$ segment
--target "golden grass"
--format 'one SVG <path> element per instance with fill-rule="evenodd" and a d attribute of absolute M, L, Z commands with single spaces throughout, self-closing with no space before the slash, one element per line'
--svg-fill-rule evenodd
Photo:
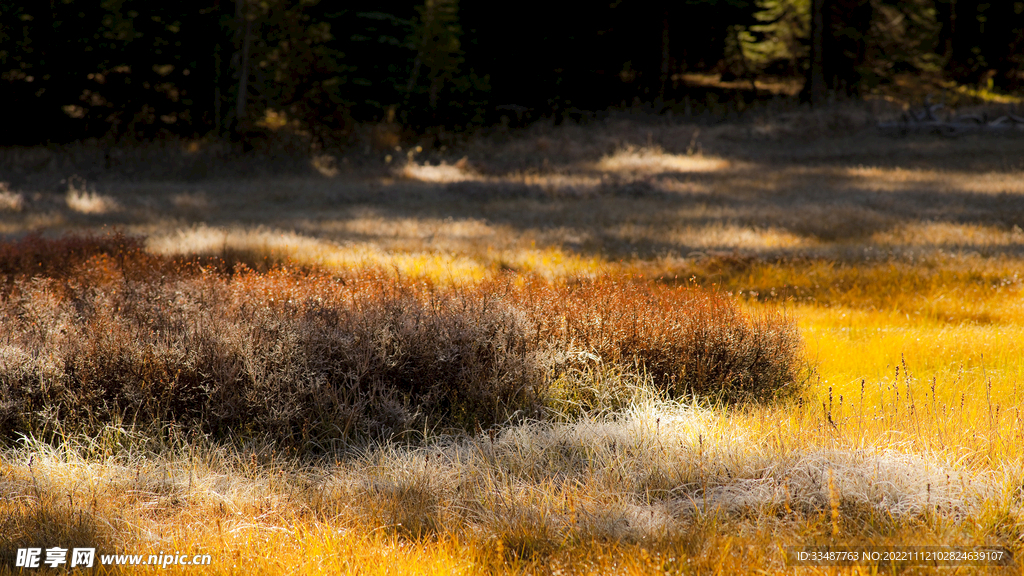
<path fill-rule="evenodd" d="M 415 446 L 378 444 L 343 458 L 305 466 L 267 444 L 225 449 L 183 432 L 156 452 L 148 452 L 143 439 L 113 428 L 90 443 L 71 441 L 56 449 L 30 442 L 6 453 L 3 475 L 5 535 L 10 546 L 40 543 L 40 538 L 100 542 L 108 551 L 212 553 L 215 574 L 240 571 L 358 573 L 366 562 L 382 559 L 410 571 L 608 571 L 621 564 L 630 574 L 662 569 L 669 556 L 677 558 L 673 571 L 717 569 L 728 573 L 784 570 L 783 546 L 822 543 L 889 545 L 1003 545 L 1016 549 L 1012 536 L 1018 528 L 1014 490 L 1022 478 L 1015 423 L 1004 413 L 988 429 L 1007 438 L 983 437 L 954 420 L 949 424 L 930 412 L 927 388 L 910 386 L 919 397 L 872 407 L 836 400 L 828 413 L 811 403 L 793 407 L 730 412 L 648 400 L 617 414 L 585 417 L 567 424 L 524 424 L 488 434 Z"/>
<path fill-rule="evenodd" d="M 797 401 L 726 408 L 665 402 L 636 381 L 633 407 L 576 412 L 574 417 L 419 443 L 364 445 L 312 463 L 275 450 L 272 442 L 223 444 L 168 429 L 164 445 L 115 427 L 93 439 L 69 438 L 61 449 L 31 442 L 3 449 L 0 510 L 3 554 L 22 545 L 93 542 L 110 550 L 212 553 L 214 573 L 469 573 L 518 574 L 787 573 L 782 546 L 818 543 L 893 545 L 999 545 L 1015 553 L 1011 572 L 1024 572 L 1024 459 L 1020 394 L 1024 364 L 1024 295 L 1019 275 L 1024 263 L 1024 143 L 1014 139 L 888 140 L 860 132 L 812 142 L 785 139 L 793 125 L 810 121 L 821 134 L 858 121 L 824 115 L 782 118 L 747 127 L 651 126 L 618 121 L 595 127 L 533 128 L 508 139 L 477 140 L 451 157 L 410 159 L 377 171 L 328 170 L 334 177 L 195 182 L 97 181 L 89 189 L 116 202 L 120 211 L 88 214 L 71 210 L 63 195 L 11 184 L 11 207 L 0 212 L 0 230 L 14 236 L 39 227 L 53 233 L 112 225 L 149 237 L 148 249 L 161 254 L 205 254 L 253 263 L 289 260 L 333 269 L 380 268 L 441 283 L 483 282 L 512 270 L 555 279 L 629 273 L 656 282 L 687 282 L 731 294 L 750 310 L 783 309 L 797 320 L 814 374 Z M 624 377 L 622 371 L 590 369 L 594 397 Z M 807 574 L 870 574 L 872 567 L 796 569 Z M 963 567 L 957 573 L 990 573 L 990 568 Z"/>

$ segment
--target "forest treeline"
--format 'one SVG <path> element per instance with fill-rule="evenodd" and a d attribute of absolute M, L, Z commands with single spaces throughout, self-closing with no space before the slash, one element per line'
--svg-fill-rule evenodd
<path fill-rule="evenodd" d="M 712 0 L 567 2 L 531 0 L 499 4 L 469 0 L 191 0 L 156 2 L 145 0 L 0 0 L 0 101 L 5 112 L 0 144 L 33 144 L 94 138 L 123 139 L 240 134 L 267 125 L 293 125 L 323 145 L 341 144 L 357 122 L 389 121 L 418 128 L 443 126 L 450 129 L 573 114 L 641 103 L 659 110 L 679 104 L 690 95 L 685 73 L 719 73 L 724 79 L 751 80 L 750 97 L 757 97 L 755 79 L 770 76 L 806 80 L 800 97 L 813 103 L 840 95 L 860 95 L 882 87 L 903 72 L 1006 91 L 1021 90 L 1024 77 L 1024 0 Z"/>

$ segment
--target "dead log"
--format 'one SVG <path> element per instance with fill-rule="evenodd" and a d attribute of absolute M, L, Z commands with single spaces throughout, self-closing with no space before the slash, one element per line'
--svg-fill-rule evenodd
<path fill-rule="evenodd" d="M 912 134 L 926 134 L 953 137 L 969 134 L 1024 135 L 1024 117 L 1013 114 L 1006 114 L 992 120 L 985 114 L 978 114 L 954 116 L 947 120 L 940 120 L 935 113 L 942 108 L 941 104 L 932 105 L 928 100 L 920 111 L 909 110 L 902 115 L 899 121 L 878 123 L 877 127 L 880 133 L 887 136 L 906 136 Z"/>

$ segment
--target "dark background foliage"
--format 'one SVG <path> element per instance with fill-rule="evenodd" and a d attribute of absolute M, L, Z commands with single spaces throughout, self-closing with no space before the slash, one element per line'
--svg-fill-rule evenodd
<path fill-rule="evenodd" d="M 695 94 L 684 73 L 710 73 L 751 82 L 751 97 L 758 97 L 755 80 L 769 75 L 808 80 L 801 97 L 816 103 L 827 97 L 857 96 L 885 85 L 902 72 L 996 90 L 1019 91 L 1024 67 L 1024 2 L 1006 0 L 713 0 L 567 2 L 532 0 L 500 4 L 460 0 L 188 0 L 159 3 L 140 0 L 0 0 L 0 104 L 5 113 L 0 144 L 35 144 L 103 137 L 112 143 L 165 137 L 229 136 L 243 140 L 254 131 L 291 125 L 319 145 L 340 144 L 360 122 L 390 122 L 421 130 L 437 126 L 452 130 L 503 123 L 523 124 L 544 116 L 559 121 L 617 107 L 643 105 L 660 112 Z"/>

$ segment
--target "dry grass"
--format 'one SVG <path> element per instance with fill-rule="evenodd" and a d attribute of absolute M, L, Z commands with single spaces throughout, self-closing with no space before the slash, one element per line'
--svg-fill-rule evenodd
<path fill-rule="evenodd" d="M 1018 139 L 885 139 L 861 128 L 890 111 L 838 109 L 715 126 L 616 120 L 584 126 L 542 127 L 474 140 L 450 153 L 395 151 L 393 142 L 378 158 L 317 159 L 287 177 L 206 179 L 165 167 L 139 168 L 133 177 L 80 170 L 91 151 L 69 160 L 41 151 L 4 151 L 0 173 L 18 207 L 0 210 L 0 232 L 19 237 L 34 229 L 51 236 L 109 226 L 146 237 L 151 277 L 169 263 L 210 268 L 138 292 L 155 309 L 200 296 L 202 281 L 225 293 L 224 332 L 257 352 L 245 370 L 280 375 L 289 339 L 244 334 L 241 317 L 272 336 L 295 332 L 296 310 L 277 294 L 346 294 L 317 287 L 335 277 L 404 287 L 413 316 L 473 307 L 478 296 L 498 294 L 548 347 L 528 365 L 543 375 L 547 419 L 515 419 L 487 430 L 444 435 L 442 426 L 399 442 L 328 442 L 300 457 L 258 425 L 235 435 L 187 434 L 182 424 L 133 428 L 125 419 L 97 420 L 91 434 L 9 444 L 3 451 L 0 555 L 29 544 L 94 544 L 109 550 L 211 552 L 218 572 L 610 573 L 783 573 L 785 545 L 1005 545 L 1016 557 L 1010 572 L 1024 570 L 1024 522 L 1020 493 L 1024 472 L 1020 384 L 1024 375 L 1021 229 L 1024 225 L 1024 143 Z M 800 357 L 814 367 L 809 381 L 789 401 L 714 405 L 666 400 L 674 374 L 698 373 L 681 338 L 694 294 L 720 317 L 738 317 L 745 331 L 717 333 L 743 351 L 761 319 L 781 312 L 796 321 L 805 344 Z M 37 337 L 25 320 L 71 308 L 115 310 L 128 282 L 102 283 L 117 266 L 117 246 L 78 256 L 71 242 L 67 264 L 36 266 L 52 280 L 7 280 L 6 292 L 35 290 L 33 299 L 2 300 L 20 327 L 4 333 L 3 364 L 46 363 L 10 344 Z M 65 177 L 86 174 L 84 189 L 115 201 L 119 211 L 86 215 L 67 206 Z M 863 568 L 799 568 L 800 573 L 873 573 Z M 21 247 L 20 271 L 47 260 Z M 463 333 L 480 334 L 476 321 L 456 324 Z M 412 330 L 411 341 L 448 345 Z M 60 278 L 92 278 L 80 286 L 62 285 Z M 302 440 L 301 424 L 282 436 Z M 245 263 L 253 272 L 236 274 L 233 262 Z M 991 569 L 964 567 L 957 573 L 990 573 Z M 743 381 L 742 364 L 728 372 Z M 71 331 L 86 329 L 69 315 Z"/>
<path fill-rule="evenodd" d="M 200 436 L 172 429 L 163 444 L 115 427 L 90 440 L 72 440 L 56 448 L 30 440 L 7 452 L 3 477 L 5 556 L 17 547 L 44 545 L 54 539 L 142 553 L 168 549 L 215 554 L 214 572 L 239 570 L 348 572 L 384 557 L 411 571 L 481 572 L 618 570 L 630 573 L 706 571 L 784 570 L 783 546 L 832 541 L 877 545 L 910 544 L 1009 545 L 1016 529 L 1014 495 L 1003 488 L 1021 479 L 1019 467 L 987 472 L 972 458 L 951 459 L 934 452 L 918 455 L 896 448 L 884 433 L 858 446 L 849 445 L 876 432 L 911 431 L 915 421 L 906 401 L 882 409 L 883 424 L 834 415 L 842 424 L 836 429 L 814 407 L 736 414 L 665 402 L 641 403 L 620 412 L 560 424 L 530 423 L 507 427 L 497 434 L 436 440 L 421 446 L 378 444 L 306 467 L 268 443 L 226 449 Z M 995 532 L 974 534 L 965 527 L 981 524 Z M 730 550 L 728 533 L 744 544 Z"/>
<path fill-rule="evenodd" d="M 402 273 L 433 278 L 479 279 L 504 268 L 566 276 L 601 273 L 623 261 L 662 269 L 664 261 L 678 261 L 684 269 L 693 260 L 723 252 L 764 259 L 805 258 L 842 261 L 891 256 L 899 260 L 955 252 L 1018 256 L 1024 149 L 1019 139 L 889 140 L 862 131 L 831 140 L 765 142 L 752 135 L 729 136 L 736 126 L 642 125 L 615 121 L 602 127 L 535 128 L 509 140 L 475 141 L 461 162 L 429 152 L 375 169 L 341 172 L 335 177 L 284 177 L 253 180 L 148 181 L 103 177 L 76 184 L 77 195 L 34 185 L 28 177 L 9 178 L 10 209 L 0 213 L 0 231 L 13 236 L 40 229 L 56 232 L 118 226 L 123 232 L 148 236 L 158 252 L 250 253 L 252 259 L 289 257 L 340 269 L 358 265 L 401 269 Z M 66 199 L 78 198 L 84 206 L 73 210 Z"/>

